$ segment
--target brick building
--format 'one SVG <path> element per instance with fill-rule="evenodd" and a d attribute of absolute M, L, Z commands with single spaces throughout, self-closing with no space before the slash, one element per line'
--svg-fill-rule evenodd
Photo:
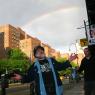
<path fill-rule="evenodd" d="M 0 40 L 1 41 L 3 42 L 1 42 L 0 43 L 2 43 L 2 46 L 0 46 L 1 47 L 5 47 L 4 48 L 3 54 L 5 52 L 6 54 L 8 50 L 12 48 L 20 48 L 27 56 L 32 58 L 33 59 L 34 59 L 33 52 L 34 47 L 38 45 L 42 45 L 43 46 L 45 50 L 46 56 L 54 56 L 57 58 L 60 54 L 59 52 L 55 52 L 54 55 L 52 53 L 52 48 L 48 45 L 43 43 L 42 44 L 40 40 L 29 35 L 24 31 L 20 28 L 19 27 L 15 27 L 9 24 L 5 24 L 7 25 L 1 25 L 0 28 L 0 32 L 4 34 L 1 39 L 2 39 L 4 40 Z M 0 55 L 1 57 L 1 53 Z M 2 50 L 1 51 L 2 53 Z"/>
<path fill-rule="evenodd" d="M 42 43 L 41 42 L 41 46 L 44 47 L 45 51 L 45 53 L 47 57 L 52 56 L 51 52 L 51 48 L 48 44 Z"/>
<path fill-rule="evenodd" d="M 8 25 L 4 25 L 0 26 L 0 32 L 3 32 L 4 34 L 4 45 L 5 49 L 12 48 L 18 48 L 19 46 L 20 37 L 20 33 L 19 33 L 17 28 L 16 28 L 11 25 L 7 24 Z"/>
<path fill-rule="evenodd" d="M 4 58 L 5 54 L 4 47 L 4 33 L 2 32 L 0 32 L 0 59 Z"/>
<path fill-rule="evenodd" d="M 41 41 L 39 39 L 31 37 L 28 35 L 27 36 L 25 39 L 21 40 L 20 41 L 20 49 L 30 58 L 34 59 L 33 52 L 34 47 L 41 44 Z"/>

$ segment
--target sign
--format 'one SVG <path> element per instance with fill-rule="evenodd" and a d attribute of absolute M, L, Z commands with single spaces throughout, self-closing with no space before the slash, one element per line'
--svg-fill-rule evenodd
<path fill-rule="evenodd" d="M 88 29 L 87 34 L 88 40 L 88 44 L 91 45 L 95 45 L 95 25 L 91 25 L 91 29 Z"/>
<path fill-rule="evenodd" d="M 88 42 L 86 38 L 82 39 L 80 39 L 80 43 L 81 47 L 87 46 L 88 44 Z"/>

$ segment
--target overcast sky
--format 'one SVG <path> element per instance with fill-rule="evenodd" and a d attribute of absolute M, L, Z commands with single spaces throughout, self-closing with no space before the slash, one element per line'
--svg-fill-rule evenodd
<path fill-rule="evenodd" d="M 85 0 L 0 0 L 0 24 L 4 24 L 8 23 L 14 25 L 14 26 L 18 26 L 25 30 L 26 32 L 32 36 L 39 38 L 39 39 L 48 44 L 54 48 L 58 50 L 64 51 L 64 50 L 68 49 L 70 44 L 75 43 L 75 40 L 77 40 L 85 37 L 85 33 L 84 29 L 78 30 L 77 27 L 79 27 L 83 25 L 83 20 L 87 20 L 87 16 L 85 4 Z"/>

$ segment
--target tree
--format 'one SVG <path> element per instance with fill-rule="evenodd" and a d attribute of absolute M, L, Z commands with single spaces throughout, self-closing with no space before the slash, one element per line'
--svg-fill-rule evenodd
<path fill-rule="evenodd" d="M 66 61 L 68 59 L 66 58 L 60 57 L 56 59 L 58 62 L 62 62 L 61 63 Z"/>
<path fill-rule="evenodd" d="M 72 73 L 72 69 L 68 68 L 67 69 L 60 71 L 59 72 L 59 73 L 61 76 L 66 75 L 70 75 Z M 61 57 L 57 59 L 57 61 L 62 63 L 63 65 L 64 63 L 67 59 L 62 57 Z M 74 62 L 69 63 L 73 66 L 71 67 L 74 67 L 79 66 Z"/>
<path fill-rule="evenodd" d="M 30 62 L 29 64 L 28 60 L 22 60 L 8 59 L 4 59 L 0 60 L 0 72 L 1 72 L 5 73 L 7 69 L 8 72 L 18 70 L 20 72 L 25 73 L 29 67 L 30 66 Z"/>
<path fill-rule="evenodd" d="M 77 63 L 73 62 L 71 62 L 72 67 L 77 67 L 79 65 Z"/>
<path fill-rule="evenodd" d="M 14 49 L 10 49 L 8 52 L 8 58 L 11 59 L 23 59 L 27 58 L 26 54 L 21 51 L 20 49 L 16 48 Z"/>
<path fill-rule="evenodd" d="M 8 52 L 8 57 L 9 58 L 0 60 L 0 72 L 1 72 L 5 73 L 7 69 L 8 72 L 16 70 L 18 70 L 23 73 L 25 73 L 28 68 L 30 65 L 30 63 L 28 57 L 19 49 L 10 49 Z"/>

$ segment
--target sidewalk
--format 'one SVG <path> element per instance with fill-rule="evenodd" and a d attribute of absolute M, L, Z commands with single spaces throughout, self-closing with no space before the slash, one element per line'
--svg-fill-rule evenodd
<path fill-rule="evenodd" d="M 9 84 L 9 88 L 12 88 L 21 87 L 24 86 L 22 87 L 29 86 L 29 83 L 21 84 L 23 83 L 11 83 L 13 84 Z"/>
<path fill-rule="evenodd" d="M 64 94 L 65 95 L 84 95 L 83 84 L 83 82 L 79 82 L 81 83 L 76 84 L 73 88 L 65 91 Z"/>

